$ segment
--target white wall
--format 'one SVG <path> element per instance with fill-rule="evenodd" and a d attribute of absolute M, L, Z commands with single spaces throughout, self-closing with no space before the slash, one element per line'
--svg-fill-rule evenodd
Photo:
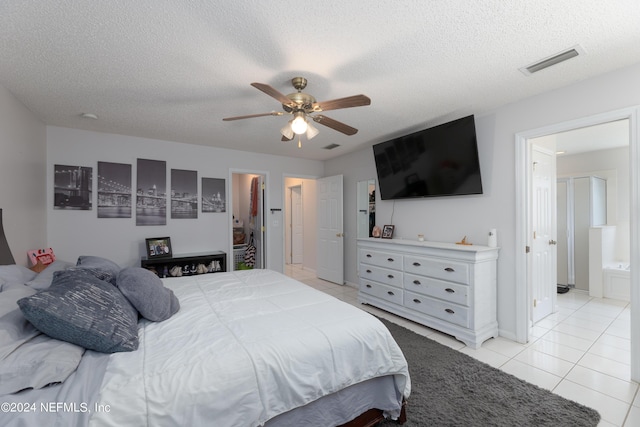
<path fill-rule="evenodd" d="M 224 250 L 228 255 L 228 262 L 232 260 L 231 235 L 232 231 L 231 217 L 233 211 L 230 202 L 233 192 L 229 185 L 230 170 L 254 171 L 267 174 L 266 208 L 283 208 L 283 173 L 323 175 L 323 163 L 318 161 L 297 160 L 293 163 L 290 158 L 206 147 L 165 141 L 47 126 L 46 208 L 48 244 L 53 247 L 59 258 L 74 262 L 79 255 L 94 255 L 106 257 L 123 266 L 139 265 L 139 258 L 145 254 L 144 239 L 148 237 L 170 236 L 174 254 L 212 250 Z M 227 213 L 198 213 L 198 219 L 171 219 L 168 212 L 166 226 L 135 226 L 135 213 L 132 218 L 110 219 L 98 218 L 95 204 L 97 189 L 97 161 L 131 163 L 134 189 L 136 178 L 136 162 L 138 158 L 167 161 L 167 184 L 170 185 L 170 168 L 198 171 L 198 189 L 202 177 L 221 178 L 226 180 Z M 94 208 L 89 211 L 57 210 L 53 208 L 53 172 L 55 164 L 85 166 L 94 168 L 93 190 Z M 274 227 L 267 223 L 267 234 L 274 237 L 268 239 L 267 250 L 269 254 L 267 267 L 282 272 L 284 250 L 281 225 Z"/>
<path fill-rule="evenodd" d="M 521 253 L 525 248 L 516 248 L 515 211 L 515 134 L 522 132 L 640 104 L 640 91 L 635 90 L 640 84 L 640 63 L 632 66 L 541 95 L 500 107 L 493 112 L 475 117 L 484 195 L 417 200 L 377 201 L 376 224 L 395 224 L 397 238 L 415 239 L 422 232 L 427 240 L 453 242 L 465 236 L 474 244 L 486 244 L 489 228 L 496 228 L 501 249 L 498 264 L 498 317 L 500 334 L 512 339 L 516 337 L 516 318 L 527 314 L 516 313 L 516 289 L 527 286 L 522 279 L 516 276 L 516 253 Z M 376 176 L 372 148 L 368 148 L 326 162 L 325 171 L 327 175 L 343 174 L 345 185 L 345 215 L 351 215 L 352 220 L 345 219 L 345 279 L 357 283 L 355 238 L 356 234 L 356 181 Z M 527 85 L 527 79 L 536 79 L 535 75 L 522 78 L 522 84 Z"/>
<path fill-rule="evenodd" d="M 16 263 L 20 265 L 28 265 L 27 250 L 47 247 L 45 200 L 46 142 L 46 127 L 8 91 L 0 84 L 0 207 L 3 211 L 3 222 L 6 237 Z"/>

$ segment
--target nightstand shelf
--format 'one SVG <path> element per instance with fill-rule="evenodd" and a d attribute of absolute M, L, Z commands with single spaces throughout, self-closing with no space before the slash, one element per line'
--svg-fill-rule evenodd
<path fill-rule="evenodd" d="M 221 251 L 181 254 L 177 254 L 170 257 L 162 257 L 149 259 L 142 256 L 140 264 L 142 268 L 153 270 L 161 277 L 174 277 L 168 272 L 173 268 L 177 266 L 182 269 L 182 275 L 193 275 L 197 274 L 197 267 L 201 264 L 208 268 L 213 261 L 215 268 L 211 271 L 207 271 L 207 273 L 227 272 L 227 257 L 225 252 Z"/>

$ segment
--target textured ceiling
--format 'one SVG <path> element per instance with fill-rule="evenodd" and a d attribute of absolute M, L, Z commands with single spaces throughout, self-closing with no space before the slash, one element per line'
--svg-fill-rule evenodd
<path fill-rule="evenodd" d="M 640 62 L 640 2 L 636 0 L 537 0 L 427 1 L 423 0 L 365 1 L 332 0 L 288 2 L 274 0 L 194 1 L 161 0 L 111 1 L 41 1 L 3 0 L 0 4 L 0 82 L 46 124 L 312 159 L 328 159 L 401 134 L 471 114 L 482 114 L 502 105 L 616 69 Z M 223 123 L 222 117 L 268 112 L 282 109 L 276 100 L 250 86 L 251 81 L 265 83 L 286 94 L 294 91 L 289 80 L 297 75 L 308 78 L 307 91 L 319 101 L 366 93 L 373 101 L 370 106 L 331 111 L 325 115 L 359 129 L 355 136 L 347 136 L 321 125 L 319 135 L 298 149 L 294 142 L 281 143 L 279 130 L 290 117 L 264 117 Z M 526 77 L 518 69 L 579 44 L 586 54 Z M 81 119 L 83 111 L 98 114 L 99 120 Z M 341 146 L 330 151 L 321 148 L 334 143 Z"/>

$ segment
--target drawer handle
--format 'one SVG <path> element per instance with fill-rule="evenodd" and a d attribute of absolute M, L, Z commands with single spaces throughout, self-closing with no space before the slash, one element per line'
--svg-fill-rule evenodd
<path fill-rule="evenodd" d="M 418 262 L 413 262 L 413 266 L 414 266 L 418 267 L 422 265 Z"/>
<path fill-rule="evenodd" d="M 392 274 L 388 274 L 387 277 L 391 279 L 395 278 L 394 277 Z"/>
<path fill-rule="evenodd" d="M 391 291 L 386 292 L 391 296 L 392 296 L 396 295 Z"/>
<path fill-rule="evenodd" d="M 369 284 L 366 284 L 367 289 L 368 288 L 372 288 L 373 287 Z"/>
<path fill-rule="evenodd" d="M 367 259 L 368 258 L 371 258 L 373 256 L 370 254 L 366 254 Z"/>
<path fill-rule="evenodd" d="M 421 282 L 419 280 L 415 280 L 414 279 L 413 284 L 417 285 L 421 285 Z"/>
<path fill-rule="evenodd" d="M 417 303 L 418 304 L 422 303 L 421 302 L 419 299 L 415 298 L 414 300 L 413 298 L 413 302 Z"/>
<path fill-rule="evenodd" d="M 445 309 L 446 312 L 450 314 L 454 314 L 455 312 L 455 311 L 449 308 Z"/>
<path fill-rule="evenodd" d="M 455 290 L 454 290 L 450 288 L 446 288 L 445 291 L 449 293 L 455 293 Z"/>
<path fill-rule="evenodd" d="M 366 271 L 367 273 L 371 273 L 373 272 L 369 269 L 367 269 Z"/>
<path fill-rule="evenodd" d="M 456 270 L 452 269 L 454 268 L 448 267 L 444 269 L 445 271 L 449 272 L 453 272 Z"/>
<path fill-rule="evenodd" d="M 388 258 L 387 261 L 392 262 L 394 262 L 394 259 L 392 258 Z"/>

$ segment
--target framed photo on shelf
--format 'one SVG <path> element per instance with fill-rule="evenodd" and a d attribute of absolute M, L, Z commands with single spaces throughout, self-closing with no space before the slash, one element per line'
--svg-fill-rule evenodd
<path fill-rule="evenodd" d="M 395 226 L 393 225 L 384 225 L 381 238 L 390 239 L 392 238 Z"/>
<path fill-rule="evenodd" d="M 146 247 L 147 255 L 148 259 L 163 258 L 172 257 L 172 251 L 170 237 L 159 237 L 155 238 L 146 238 Z"/>

